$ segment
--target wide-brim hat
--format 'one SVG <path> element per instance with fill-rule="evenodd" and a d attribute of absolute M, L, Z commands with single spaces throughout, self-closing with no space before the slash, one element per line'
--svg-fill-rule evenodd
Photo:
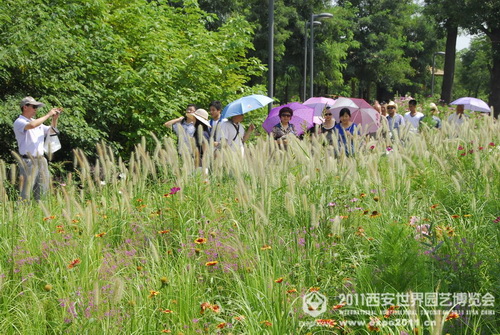
<path fill-rule="evenodd" d="M 32 105 L 36 106 L 41 107 L 45 106 L 45 104 L 41 102 L 37 101 L 32 97 L 30 96 L 26 96 L 28 97 L 23 98 L 20 103 L 20 107 L 22 108 L 24 106 L 28 105 Z"/>
<path fill-rule="evenodd" d="M 437 105 L 436 104 L 431 102 L 429 105 L 430 109 L 433 110 L 437 110 Z"/>
<path fill-rule="evenodd" d="M 392 106 L 396 107 L 396 109 L 398 108 L 397 104 L 393 101 L 389 101 L 386 105 L 386 107 Z"/>
<path fill-rule="evenodd" d="M 208 119 L 208 112 L 204 109 L 197 109 L 193 114 L 195 118 L 201 122 L 209 127 L 211 127 L 209 122 Z"/>

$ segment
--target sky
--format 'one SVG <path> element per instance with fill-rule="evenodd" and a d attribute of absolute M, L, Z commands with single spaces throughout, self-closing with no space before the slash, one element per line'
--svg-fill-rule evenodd
<path fill-rule="evenodd" d="M 472 37 L 471 35 L 459 35 L 457 39 L 456 50 L 459 51 L 470 46 L 470 41 Z"/>

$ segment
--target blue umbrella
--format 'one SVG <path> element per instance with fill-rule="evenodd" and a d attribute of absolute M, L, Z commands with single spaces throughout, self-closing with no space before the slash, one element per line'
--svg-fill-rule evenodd
<path fill-rule="evenodd" d="M 243 97 L 234 101 L 229 104 L 223 109 L 221 118 L 228 118 L 233 116 L 238 115 L 244 114 L 248 112 L 265 106 L 274 100 L 264 95 L 260 95 L 254 94 L 256 95 L 251 95 Z"/>

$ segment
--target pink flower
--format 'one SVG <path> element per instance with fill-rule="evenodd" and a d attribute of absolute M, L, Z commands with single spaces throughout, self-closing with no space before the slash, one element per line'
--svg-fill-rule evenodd
<path fill-rule="evenodd" d="M 393 150 L 391 146 L 387 146 L 386 149 L 388 151 L 392 151 Z"/>
<path fill-rule="evenodd" d="M 376 147 L 373 145 L 371 147 L 370 145 L 370 150 L 372 150 Z"/>
<path fill-rule="evenodd" d="M 500 223 L 500 216 L 496 218 L 493 222 L 496 223 Z"/>
<path fill-rule="evenodd" d="M 173 195 L 175 194 L 179 191 L 180 191 L 181 188 L 179 187 L 174 187 L 170 189 L 169 195 Z"/>
<path fill-rule="evenodd" d="M 490 141 L 489 146 L 495 146 L 495 145 L 492 141 L 491 143 Z"/>
<path fill-rule="evenodd" d="M 464 147 L 460 145 L 458 148 L 459 151 L 464 150 Z"/>

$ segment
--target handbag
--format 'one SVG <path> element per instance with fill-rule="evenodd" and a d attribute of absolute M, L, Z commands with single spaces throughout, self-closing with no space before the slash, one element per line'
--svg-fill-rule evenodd
<path fill-rule="evenodd" d="M 59 131 L 53 128 L 51 129 L 55 132 L 50 134 L 50 130 L 47 134 L 45 138 L 44 145 L 44 152 L 49 155 L 50 155 L 61 149 L 62 146 L 58 137 Z"/>

